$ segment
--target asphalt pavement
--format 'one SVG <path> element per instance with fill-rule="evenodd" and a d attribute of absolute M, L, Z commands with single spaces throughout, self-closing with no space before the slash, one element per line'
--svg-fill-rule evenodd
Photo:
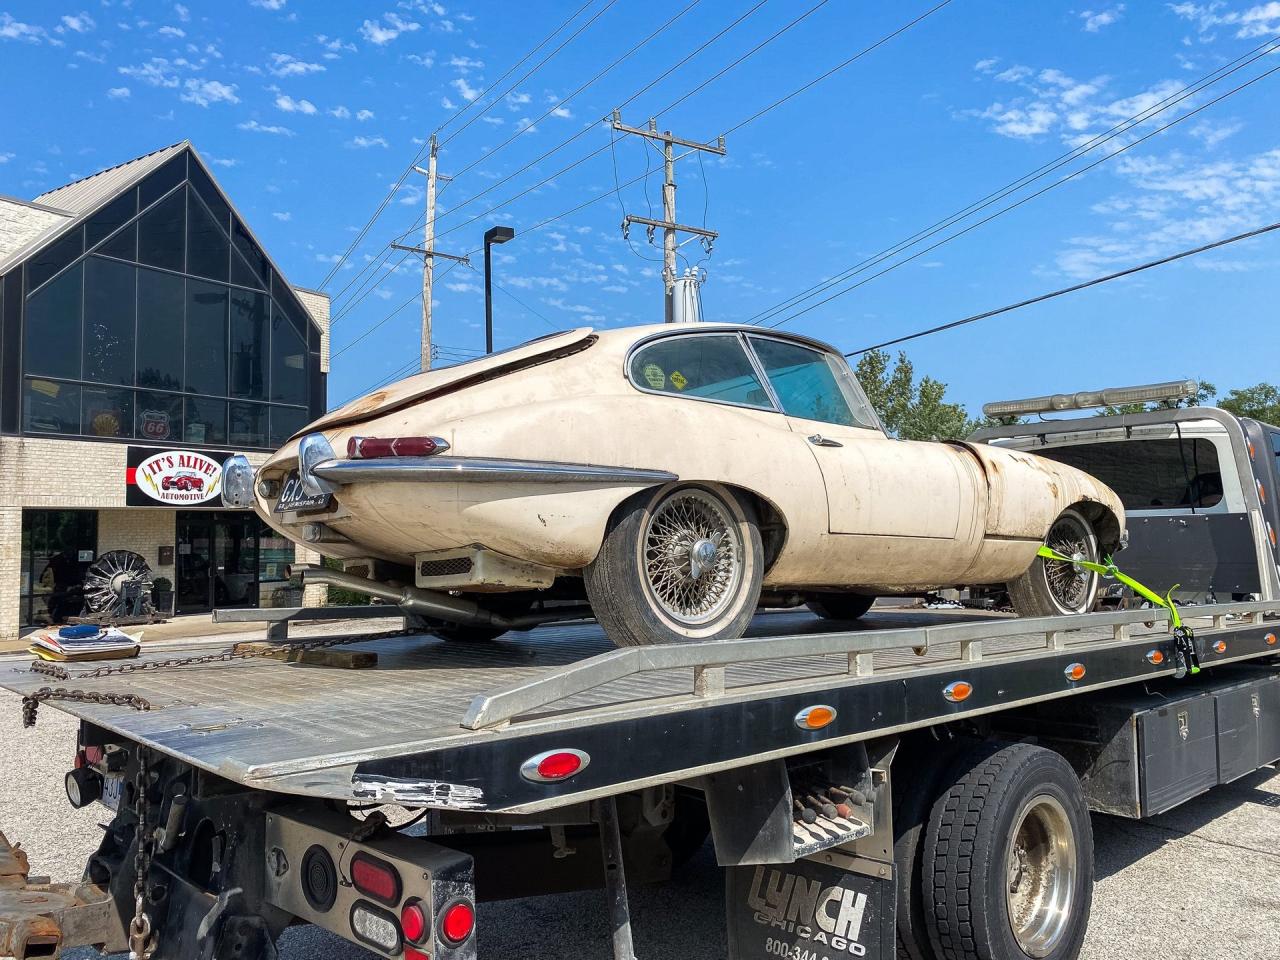
<path fill-rule="evenodd" d="M 1280 952 L 1280 771 L 1266 769 L 1214 790 L 1161 817 L 1143 823 L 1095 815 L 1097 881 L 1083 960 L 1270 960 Z M 50 875 L 54 880 L 75 880 L 98 839 L 105 811 L 96 805 L 77 812 L 67 804 L 62 783 L 74 750 L 75 722 L 46 704 L 35 730 L 22 729 L 18 697 L 0 692 L 0 828 L 29 851 L 33 873 Z M 544 960 L 608 960 L 611 956 L 603 893 L 591 892 L 480 905 L 478 924 L 480 960 L 532 956 Z M 633 890 L 632 904 L 637 956 L 644 960 L 707 960 L 724 957 L 723 880 L 708 846 L 667 885 Z M 280 960 L 366 960 L 373 955 L 317 928 L 290 929 L 281 942 Z M 76 950 L 66 956 L 83 960 L 98 954 Z"/>

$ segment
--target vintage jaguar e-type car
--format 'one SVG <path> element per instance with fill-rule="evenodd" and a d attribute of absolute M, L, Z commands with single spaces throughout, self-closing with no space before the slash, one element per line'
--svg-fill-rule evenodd
<path fill-rule="evenodd" d="M 416 375 L 350 402 L 305 428 L 254 473 L 243 456 L 226 463 L 224 498 L 255 509 L 283 535 L 345 561 L 343 571 L 315 571 L 316 579 L 359 589 L 424 614 L 443 637 L 478 640 L 550 620 L 593 615 L 619 646 L 740 637 L 759 605 L 807 605 L 822 618 L 856 619 L 881 595 L 916 595 L 949 585 L 1007 584 L 1014 607 L 1025 616 L 1090 611 L 1098 591 L 1097 576 L 1073 564 L 1040 559 L 1036 551 L 1046 542 L 1067 557 L 1095 559 L 1120 547 L 1125 535 L 1123 507 L 1113 491 L 1083 472 L 1036 456 L 963 442 L 910 442 L 888 437 L 844 358 L 829 346 L 798 336 L 710 323 L 562 332 L 474 361 Z"/>

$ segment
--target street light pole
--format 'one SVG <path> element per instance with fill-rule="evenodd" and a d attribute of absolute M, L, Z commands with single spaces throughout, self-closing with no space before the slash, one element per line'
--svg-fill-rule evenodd
<path fill-rule="evenodd" d="M 492 267 L 491 247 L 495 244 L 502 244 L 514 238 L 515 233 L 513 228 L 505 226 L 495 226 L 486 231 L 484 235 L 484 288 L 485 308 L 486 354 L 491 354 L 493 350 L 492 289 Z"/>

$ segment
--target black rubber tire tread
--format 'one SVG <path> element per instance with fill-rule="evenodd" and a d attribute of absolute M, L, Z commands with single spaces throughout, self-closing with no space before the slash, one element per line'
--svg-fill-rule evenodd
<path fill-rule="evenodd" d="M 1047 561 L 1038 555 L 1024 573 L 1006 584 L 1011 604 L 1018 616 L 1023 618 L 1071 615 L 1072 611 L 1061 609 L 1050 593 L 1045 581 L 1044 565 Z M 1096 562 L 1100 559 L 1100 547 L 1097 533 L 1088 517 L 1074 508 L 1070 508 L 1062 513 L 1073 513 L 1088 529 L 1092 537 L 1094 555 L 1090 559 Z M 1093 599 L 1085 612 L 1092 612 L 1102 588 L 1100 578 L 1094 577 Z"/>
<path fill-rule="evenodd" d="M 811 595 L 805 603 L 813 613 L 824 619 L 838 621 L 855 621 L 867 613 L 875 602 L 875 597 L 857 594 L 837 593 Z"/>
<path fill-rule="evenodd" d="M 762 586 L 764 563 L 762 540 L 754 508 L 751 503 L 711 484 L 685 484 L 674 488 L 645 491 L 620 505 L 610 520 L 600 552 L 584 570 L 584 585 L 594 616 L 611 641 L 619 647 L 640 646 L 664 643 L 710 642 L 740 638 L 756 612 Z M 650 510 L 669 496 L 692 487 L 710 493 L 719 499 L 737 518 L 747 555 L 747 567 L 735 606 L 712 625 L 698 631 L 696 636 L 682 634 L 670 626 L 654 611 L 635 559 L 636 546 Z"/>
<path fill-rule="evenodd" d="M 951 783 L 934 802 L 925 838 L 923 867 L 925 915 L 935 956 L 941 960 L 1025 960 L 1026 956 L 1013 939 L 1004 893 L 1006 844 L 1014 816 L 1025 799 L 1040 793 L 1054 793 L 1071 818 L 1078 852 L 1076 906 L 1064 938 L 1044 960 L 1074 960 L 1080 951 L 1087 927 L 1094 879 L 1093 838 L 1088 811 L 1074 770 L 1061 755 L 1037 745 L 988 741 L 959 757 L 945 779 Z"/>
<path fill-rule="evenodd" d="M 948 743 L 922 739 L 918 744 L 903 744 L 893 762 L 892 774 L 893 794 L 894 857 L 897 880 L 896 953 L 898 960 L 936 960 L 924 915 L 923 888 L 923 844 L 930 813 L 948 764 L 947 755 Z"/>

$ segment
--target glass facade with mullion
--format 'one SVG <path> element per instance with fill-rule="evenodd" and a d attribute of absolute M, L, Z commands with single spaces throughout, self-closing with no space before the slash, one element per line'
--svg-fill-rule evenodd
<path fill-rule="evenodd" d="M 200 165 L 184 152 L 50 247 L 52 254 L 28 261 L 23 331 L 22 432 L 259 448 L 272 448 L 322 411 L 311 382 L 319 379 L 319 332 L 294 293 L 275 272 Z"/>

